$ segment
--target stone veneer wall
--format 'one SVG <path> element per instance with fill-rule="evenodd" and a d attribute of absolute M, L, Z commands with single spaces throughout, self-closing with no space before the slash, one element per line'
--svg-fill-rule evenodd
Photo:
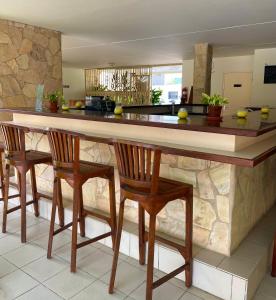
<path fill-rule="evenodd" d="M 194 243 L 204 248 L 227 255 L 231 254 L 252 228 L 274 203 L 276 192 L 275 176 L 276 172 L 276 154 L 254 168 L 246 168 L 220 163 L 172 155 L 162 155 L 161 176 L 189 183 L 194 186 L 194 214 L 193 235 Z M 158 230 L 179 238 L 184 238 L 185 220 L 185 204 L 180 200 L 169 203 L 157 218 Z M 115 166 L 116 197 L 119 202 L 119 180 L 113 146 L 85 141 L 81 141 L 81 159 Z M 89 180 L 84 186 L 84 200 L 86 205 L 109 211 L 108 198 L 109 198 L 107 181 L 101 178 Z M 53 172 L 52 167 L 41 165 L 36 168 L 38 186 L 40 190 L 52 193 Z M 26 139 L 29 148 L 45 151 L 49 151 L 49 145 L 46 137 L 36 133 L 29 133 Z M 125 210 L 126 219 L 137 223 L 138 219 L 136 206 L 134 202 L 127 200 Z M 63 181 L 63 194 L 65 198 L 72 199 L 72 189 Z"/>
<path fill-rule="evenodd" d="M 235 174 L 235 192 L 232 217 L 231 240 L 231 252 L 236 249 L 242 240 L 267 211 L 273 206 L 276 198 L 276 155 L 274 155 L 269 158 L 255 167 L 253 168 L 248 168 L 236 167 Z"/>
<path fill-rule="evenodd" d="M 209 249 L 228 255 L 230 247 L 230 218 L 231 190 L 230 179 L 232 175 L 234 167 L 228 164 L 217 163 L 196 159 L 167 155 L 162 156 L 161 174 L 162 176 L 190 183 L 194 185 L 194 242 L 203 247 Z M 166 208 L 158 215 L 157 224 L 159 230 L 179 238 L 184 238 L 185 220 L 185 206 L 183 201 L 179 200 L 169 203 Z M 81 158 L 85 160 L 112 165 L 115 165 L 116 183 L 116 196 L 119 201 L 119 182 L 113 147 L 103 144 L 81 141 Z M 88 181 L 84 186 L 84 200 L 86 205 L 109 211 L 108 198 L 108 188 L 107 181 L 102 179 L 94 179 Z M 37 166 L 37 178 L 39 188 L 47 192 L 52 192 L 52 168 L 44 165 Z M 45 151 L 49 151 L 49 147 L 47 139 L 39 134 L 30 133 L 26 140 L 30 148 Z M 133 222 L 138 222 L 137 209 L 134 202 L 127 200 L 125 211 L 126 218 Z M 63 181 L 63 195 L 67 198 L 72 198 L 72 189 Z"/>
<path fill-rule="evenodd" d="M 42 28 L 0 19 L 0 107 L 21 107 L 26 106 L 30 107 L 35 105 L 36 86 L 39 84 L 45 84 L 45 93 L 58 89 L 62 90 L 62 66 L 61 43 L 61 33 L 55 31 Z"/>

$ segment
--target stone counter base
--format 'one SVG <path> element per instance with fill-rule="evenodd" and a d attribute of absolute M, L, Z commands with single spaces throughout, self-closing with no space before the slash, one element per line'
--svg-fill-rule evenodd
<path fill-rule="evenodd" d="M 276 192 L 276 186 L 274 182 L 274 174 L 276 174 L 276 155 L 270 158 L 254 168 L 243 168 L 221 163 L 170 155 L 162 155 L 161 176 L 192 184 L 194 188 L 194 218 L 193 237 L 194 243 L 202 247 L 228 256 L 241 242 L 256 223 L 274 203 Z M 160 213 L 157 218 L 157 230 L 184 240 L 185 224 L 185 205 L 180 199 L 167 205 Z M 81 141 L 81 159 L 115 166 L 117 204 L 119 199 L 119 180 L 113 146 L 85 141 Z M 107 180 L 97 178 L 87 181 L 83 188 L 84 204 L 105 211 L 109 211 L 108 188 Z M 40 165 L 36 168 L 38 188 L 45 192 L 52 193 L 53 183 L 53 168 L 45 165 Z M 29 133 L 26 139 L 28 147 L 36 150 L 49 151 L 49 145 L 46 137 L 37 133 Z M 132 222 L 137 223 L 138 217 L 136 203 L 126 201 L 125 218 Z M 72 199 L 72 190 L 64 181 L 62 185 L 64 198 Z"/>

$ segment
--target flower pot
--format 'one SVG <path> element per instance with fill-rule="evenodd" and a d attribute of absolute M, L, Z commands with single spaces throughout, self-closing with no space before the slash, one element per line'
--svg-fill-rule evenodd
<path fill-rule="evenodd" d="M 222 106 L 210 105 L 208 107 L 208 116 L 207 118 L 211 120 L 221 120 L 221 116 Z"/>
<path fill-rule="evenodd" d="M 57 102 L 53 102 L 49 101 L 49 106 L 48 107 L 50 111 L 50 112 L 55 113 L 58 111 L 58 103 Z"/>

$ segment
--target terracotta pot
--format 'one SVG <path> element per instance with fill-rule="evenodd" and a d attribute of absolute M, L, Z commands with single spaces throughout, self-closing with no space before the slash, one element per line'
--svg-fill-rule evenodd
<path fill-rule="evenodd" d="M 58 103 L 57 102 L 53 102 L 49 101 L 49 106 L 48 106 L 50 111 L 54 113 L 56 113 L 58 110 Z"/>
<path fill-rule="evenodd" d="M 222 106 L 209 105 L 208 108 L 208 119 L 219 120 L 221 119 L 221 116 Z"/>

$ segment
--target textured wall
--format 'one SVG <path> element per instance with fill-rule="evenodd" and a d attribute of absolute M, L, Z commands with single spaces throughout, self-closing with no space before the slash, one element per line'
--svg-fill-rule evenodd
<path fill-rule="evenodd" d="M 230 181 L 234 167 L 230 165 L 201 160 L 170 155 L 162 155 L 161 176 L 193 184 L 194 188 L 194 242 L 203 247 L 228 255 L 230 247 L 230 218 L 231 188 Z M 182 239 L 184 238 L 185 220 L 185 206 L 183 201 L 178 200 L 168 204 L 164 210 L 159 213 L 157 220 L 157 225 L 159 230 Z M 116 182 L 116 196 L 119 201 L 119 183 L 113 147 L 103 144 L 81 141 L 81 158 L 85 160 L 113 165 L 115 166 Z M 108 198 L 108 188 L 107 181 L 103 179 L 94 179 L 88 181 L 84 186 L 84 200 L 86 205 L 109 211 Z M 37 166 L 37 179 L 39 188 L 48 192 L 52 192 L 52 168 L 44 165 Z M 33 149 L 38 149 L 44 151 L 49 151 L 49 147 L 47 139 L 39 134 L 28 134 L 27 143 Z M 131 201 L 126 201 L 125 215 L 127 219 L 133 222 L 137 222 L 138 217 L 135 203 Z M 65 183 L 63 183 L 63 195 L 67 198 L 72 198 L 72 189 Z"/>
<path fill-rule="evenodd" d="M 193 235 L 194 243 L 200 246 L 229 256 L 258 221 L 274 203 L 276 192 L 275 176 L 276 172 L 276 155 L 270 158 L 254 168 L 244 168 L 226 164 L 184 157 L 163 154 L 160 173 L 161 176 L 189 183 L 194 186 L 194 210 Z M 185 219 L 185 206 L 181 199 L 170 203 L 158 214 L 157 221 L 158 230 L 179 238 L 184 239 Z M 115 166 L 116 197 L 119 202 L 119 181 L 113 146 L 85 141 L 81 141 L 81 159 Z M 88 181 L 83 187 L 83 193 L 85 204 L 89 206 L 96 207 L 105 211 L 109 211 L 109 204 L 108 185 L 106 180 L 98 178 Z M 52 167 L 41 165 L 37 167 L 37 178 L 39 189 L 48 192 L 52 192 L 52 182 L 53 178 Z M 30 148 L 45 151 L 49 151 L 48 139 L 40 134 L 30 133 L 26 140 Z M 136 204 L 132 201 L 127 201 L 125 209 L 126 219 L 137 223 L 138 219 Z M 72 199 L 72 190 L 64 181 L 63 186 L 63 194 L 65 198 Z"/>
<path fill-rule="evenodd" d="M 34 106 L 35 100 L 36 86 L 39 84 L 44 84 L 46 93 L 58 89 L 62 90 L 62 71 L 61 48 L 61 34 L 58 32 L 24 24 L 9 21 L 0 19 L 0 104 L 2 107 L 21 106 Z"/>

